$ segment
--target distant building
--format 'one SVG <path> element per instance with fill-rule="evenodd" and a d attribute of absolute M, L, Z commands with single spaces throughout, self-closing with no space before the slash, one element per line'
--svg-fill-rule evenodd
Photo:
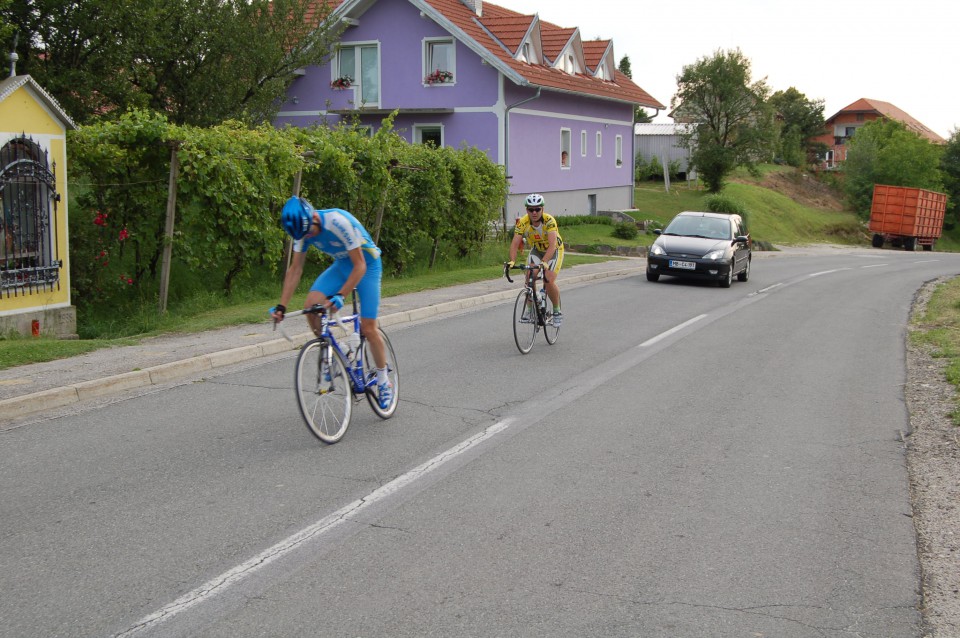
<path fill-rule="evenodd" d="M 829 149 L 823 159 L 822 167 L 829 169 L 835 168 L 838 164 L 846 160 L 846 141 L 853 136 L 858 128 L 869 122 L 884 118 L 900 122 L 909 130 L 934 143 L 943 144 L 947 141 L 907 113 L 889 103 L 872 99 L 862 98 L 837 112 L 825 121 L 825 132 L 811 141 L 826 144 Z"/>
<path fill-rule="evenodd" d="M 639 123 L 634 125 L 635 145 L 635 158 L 639 158 L 648 163 L 654 157 L 661 161 L 665 159 L 668 165 L 673 161 L 680 161 L 680 178 L 690 180 L 696 179 L 696 172 L 691 170 L 689 165 L 690 151 L 679 144 L 681 134 L 690 129 L 692 125 L 681 123 Z"/>

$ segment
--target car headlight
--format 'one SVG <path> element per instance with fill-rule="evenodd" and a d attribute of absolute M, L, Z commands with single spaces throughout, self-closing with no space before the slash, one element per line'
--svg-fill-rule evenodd
<path fill-rule="evenodd" d="M 720 249 L 711 252 L 704 255 L 703 259 L 710 260 L 714 260 L 714 261 L 722 259 L 726 250 Z"/>
<path fill-rule="evenodd" d="M 649 251 L 651 255 L 657 256 L 666 255 L 665 250 L 660 246 L 656 244 L 652 244 Z"/>

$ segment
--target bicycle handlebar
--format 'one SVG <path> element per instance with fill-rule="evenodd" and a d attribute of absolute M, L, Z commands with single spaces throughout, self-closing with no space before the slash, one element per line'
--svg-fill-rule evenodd
<path fill-rule="evenodd" d="M 541 270 L 538 274 L 538 278 L 543 277 L 543 271 L 542 264 L 530 266 L 525 264 L 509 266 L 509 262 L 504 262 L 504 277 L 511 283 L 515 282 L 509 275 L 509 270 L 522 270 L 520 271 Z"/>

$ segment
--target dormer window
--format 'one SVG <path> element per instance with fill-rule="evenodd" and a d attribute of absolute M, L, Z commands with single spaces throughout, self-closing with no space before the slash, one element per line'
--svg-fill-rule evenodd
<path fill-rule="evenodd" d="M 606 78 L 606 74 L 603 65 L 601 65 L 597 70 L 596 76 L 598 79 L 605 80 Z"/>
<path fill-rule="evenodd" d="M 564 71 L 569 74 L 575 74 L 575 69 L 574 58 L 572 54 L 568 54 L 564 56 Z"/>
<path fill-rule="evenodd" d="M 519 61 L 529 63 L 534 63 L 536 62 L 532 54 L 532 45 L 528 42 L 524 42 L 521 47 L 520 52 L 518 57 Z"/>

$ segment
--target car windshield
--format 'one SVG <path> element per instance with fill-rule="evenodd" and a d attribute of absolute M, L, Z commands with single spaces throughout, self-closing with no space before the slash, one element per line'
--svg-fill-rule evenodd
<path fill-rule="evenodd" d="M 731 228 L 729 219 L 714 217 L 692 216 L 678 216 L 664 229 L 663 234 L 670 235 L 697 237 L 712 239 L 731 239 Z"/>

